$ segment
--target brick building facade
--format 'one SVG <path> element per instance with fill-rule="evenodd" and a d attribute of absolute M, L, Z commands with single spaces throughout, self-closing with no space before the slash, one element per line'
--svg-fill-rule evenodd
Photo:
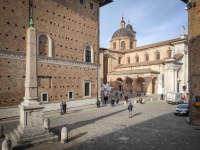
<path fill-rule="evenodd" d="M 200 125 L 200 65 L 199 67 L 200 61 L 199 57 L 200 55 L 200 21 L 199 23 L 200 17 L 200 0 L 181 0 L 187 4 L 186 8 L 188 12 L 188 37 L 189 43 L 188 47 L 189 61 L 189 75 L 188 79 L 189 85 L 189 114 L 191 124 Z"/>
<path fill-rule="evenodd" d="M 0 107 L 15 106 L 23 101 L 24 93 L 25 71 L 26 35 L 26 31 L 29 26 L 29 13 L 32 9 L 33 14 L 34 28 L 37 28 L 37 42 L 38 64 L 38 95 L 40 101 L 49 102 L 84 100 L 93 99 L 95 102 L 98 95 L 98 78 L 99 64 L 98 60 L 99 42 L 99 7 L 100 7 L 113 1 L 109 0 L 104 1 L 96 0 L 48 0 L 44 1 L 38 0 L 19 0 L 15 1 L 9 0 L 0 0 L 1 5 L 0 10 L 1 17 L 0 20 L 0 97 Z"/>

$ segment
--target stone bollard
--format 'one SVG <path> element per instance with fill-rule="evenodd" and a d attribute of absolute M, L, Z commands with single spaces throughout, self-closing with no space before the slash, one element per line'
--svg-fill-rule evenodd
<path fill-rule="evenodd" d="M 2 143 L 2 150 L 11 150 L 12 146 L 12 143 L 10 139 L 8 138 L 6 139 L 4 139 Z"/>
<path fill-rule="evenodd" d="M 0 125 L 0 137 L 1 139 L 4 135 L 4 131 L 3 126 Z"/>
<path fill-rule="evenodd" d="M 50 120 L 47 118 L 45 118 L 44 121 L 44 125 L 45 129 L 48 129 L 49 131 L 50 127 Z"/>
<path fill-rule="evenodd" d="M 67 127 L 63 127 L 61 131 L 61 143 L 63 144 L 67 142 L 68 142 L 68 132 Z"/>
<path fill-rule="evenodd" d="M 151 98 L 151 102 L 153 102 L 153 98 Z"/>
<path fill-rule="evenodd" d="M 165 100 L 167 100 L 167 97 L 165 97 Z"/>
<path fill-rule="evenodd" d="M 134 100 L 134 104 L 138 103 L 137 102 L 137 100 Z"/>
<path fill-rule="evenodd" d="M 158 96 L 158 101 L 160 101 L 160 98 Z"/>

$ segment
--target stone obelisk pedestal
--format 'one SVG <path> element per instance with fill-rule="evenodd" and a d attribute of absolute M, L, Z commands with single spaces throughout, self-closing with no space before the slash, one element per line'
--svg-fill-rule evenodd
<path fill-rule="evenodd" d="M 14 143 L 19 145 L 34 144 L 40 142 L 49 141 L 58 139 L 58 136 L 57 136 L 52 133 L 50 133 L 48 129 L 45 129 L 43 119 L 43 111 L 44 105 L 41 104 L 38 100 L 38 89 L 37 80 L 38 76 L 37 69 L 37 61 L 36 40 L 36 29 L 32 27 L 29 27 L 27 31 L 26 51 L 26 71 L 25 90 L 25 94 L 24 101 L 19 105 L 20 115 L 20 123 L 16 129 L 10 133 L 13 141 Z"/>

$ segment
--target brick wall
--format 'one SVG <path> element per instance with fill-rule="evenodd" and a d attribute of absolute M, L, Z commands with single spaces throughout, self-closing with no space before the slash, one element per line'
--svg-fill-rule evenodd
<path fill-rule="evenodd" d="M 195 39 L 193 43 L 189 43 L 189 49 L 188 53 L 189 57 L 189 80 L 188 78 L 189 84 L 189 91 L 190 109 L 189 113 L 192 125 L 193 124 L 200 125 L 200 107 L 197 106 L 195 101 L 195 96 L 200 96 L 200 65 L 199 67 L 200 61 L 199 57 L 200 55 L 200 12 L 200 0 L 195 0 L 196 2 L 196 7 L 192 7 L 192 8 L 188 10 L 188 39 L 194 37 Z"/>
<path fill-rule="evenodd" d="M 33 7 L 33 16 L 34 26 L 37 30 L 37 34 L 42 32 L 50 36 L 53 42 L 53 58 L 54 58 L 76 62 L 83 62 L 84 58 L 84 49 L 87 44 L 93 47 L 94 53 L 94 63 L 97 64 L 98 58 L 98 5 L 97 0 L 84 0 L 84 4 L 80 4 L 78 0 L 32 0 L 30 4 L 28 0 L 18 0 L 14 1 L 10 0 L 0 0 L 1 5 L 0 10 L 1 17 L 0 20 L 0 50 L 4 50 L 8 51 L 17 52 L 21 54 L 26 52 L 26 31 L 29 25 L 29 5 Z M 84 99 L 84 80 L 91 80 L 91 97 L 97 97 L 97 71 L 94 67 L 74 66 L 53 63 L 39 62 L 38 65 L 38 76 L 39 90 L 38 95 L 41 100 L 41 92 L 49 92 L 49 101 L 51 102 L 55 101 L 68 100 L 68 92 L 73 91 L 74 93 L 73 100 Z M 0 106 L 14 106 L 23 101 L 24 93 L 25 71 L 25 60 L 4 58 L 0 57 Z M 47 36 L 41 35 L 39 39 L 39 55 L 48 57 L 49 49 L 49 41 Z M 90 3 L 93 3 L 93 9 L 90 9 Z M 94 64 L 90 64 L 91 66 L 95 66 Z"/>

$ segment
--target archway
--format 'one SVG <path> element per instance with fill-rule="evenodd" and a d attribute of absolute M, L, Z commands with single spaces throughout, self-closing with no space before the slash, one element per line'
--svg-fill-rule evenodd
<path fill-rule="evenodd" d="M 132 91 L 132 87 L 133 79 L 129 77 L 126 77 L 126 89 L 124 90 L 132 92 L 130 91 Z"/>
<path fill-rule="evenodd" d="M 157 77 L 154 77 L 152 80 L 152 94 L 158 93 L 156 92 L 157 86 Z"/>
<path fill-rule="evenodd" d="M 137 79 L 137 91 L 144 92 L 146 92 L 145 86 L 145 82 L 144 78 L 140 77 L 138 78 Z"/>
<path fill-rule="evenodd" d="M 123 90 L 123 80 L 121 78 L 117 78 L 116 82 L 117 84 L 116 83 L 117 87 L 116 90 L 121 91 Z"/>

